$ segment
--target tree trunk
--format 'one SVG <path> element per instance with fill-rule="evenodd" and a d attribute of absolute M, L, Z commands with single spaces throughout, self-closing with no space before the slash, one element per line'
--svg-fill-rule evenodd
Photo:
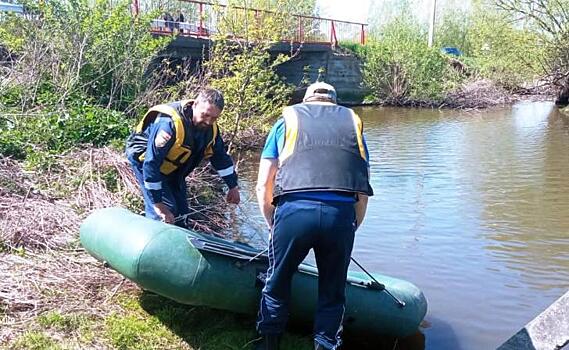
<path fill-rule="evenodd" d="M 564 106 L 569 105 L 569 78 L 566 78 L 566 79 L 561 89 L 555 102 L 556 105 Z"/>

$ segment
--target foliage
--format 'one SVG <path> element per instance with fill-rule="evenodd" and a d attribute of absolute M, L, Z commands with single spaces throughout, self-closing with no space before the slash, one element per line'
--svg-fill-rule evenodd
<path fill-rule="evenodd" d="M 436 49 L 428 47 L 421 27 L 406 16 L 396 18 L 386 24 L 374 36 L 366 46 L 356 48 L 356 52 L 363 60 L 363 82 L 372 92 L 376 100 L 391 104 L 404 104 L 417 102 L 436 101 L 442 100 L 446 91 L 452 88 L 454 84 L 460 81 L 461 77 L 453 71 L 447 58 Z"/>
<path fill-rule="evenodd" d="M 434 42 L 434 47 L 455 47 L 460 49 L 465 54 L 470 54 L 470 44 L 467 39 L 467 34 L 472 26 L 472 15 L 471 13 L 461 9 L 453 9 L 441 12 L 441 17 L 437 19 L 435 31 Z"/>
<path fill-rule="evenodd" d="M 2 114 L 0 120 L 0 154 L 30 161 L 34 164 L 49 164 L 49 159 L 55 155 L 82 144 L 98 146 L 104 145 L 116 139 L 124 139 L 128 133 L 128 118 L 122 111 L 128 108 L 145 87 L 144 71 L 151 58 L 165 45 L 165 39 L 153 39 L 148 31 L 150 15 L 133 20 L 128 8 L 129 0 L 113 4 L 108 0 L 98 0 L 56 1 L 30 2 L 25 4 L 31 13 L 26 16 L 9 16 L 0 18 L 0 43 L 19 57 L 9 68 L 0 72 L 0 107 Z"/>
<path fill-rule="evenodd" d="M 155 92 L 153 96 L 161 96 L 161 100 L 172 100 L 195 97 L 200 87 L 207 85 L 222 90 L 225 100 L 225 108 L 218 122 L 224 132 L 230 148 L 235 144 L 255 145 L 259 140 L 260 134 L 267 130 L 289 100 L 292 90 L 275 72 L 277 66 L 287 61 L 289 57 L 282 55 L 273 58 L 268 50 L 283 33 L 283 16 L 279 13 L 266 12 L 257 18 L 248 16 L 255 13 L 251 12 L 246 15 L 244 11 L 234 7 L 230 7 L 223 11 L 219 11 L 218 33 L 214 39 L 208 55 L 209 59 L 204 61 L 199 73 L 189 76 L 183 72 L 186 68 L 183 63 L 174 68 L 167 64 L 167 74 L 176 78 L 177 84 L 164 87 Z M 274 1 L 278 6 L 292 2 L 287 0 Z"/>
<path fill-rule="evenodd" d="M 292 16 L 295 14 L 312 15 L 316 15 L 316 0 L 272 0 L 268 1 L 264 0 L 229 0 L 227 9 L 219 7 L 217 12 L 218 22 L 218 31 L 227 37 L 235 37 L 244 39 L 257 41 L 262 40 L 275 41 L 283 38 L 287 38 L 291 40 L 295 38 L 298 30 L 298 18 Z M 303 21 L 303 26 L 309 31 L 314 21 L 306 17 Z M 255 11 L 251 9 L 260 9 L 263 11 Z"/>
<path fill-rule="evenodd" d="M 544 52 L 539 38 L 533 33 L 522 27 L 514 26 L 509 18 L 498 12 L 492 7 L 479 5 L 469 18 L 470 26 L 464 35 L 465 39 L 465 54 L 472 59 L 481 78 L 488 78 L 496 82 L 500 85 L 510 90 L 514 90 L 528 82 L 532 82 L 536 77 L 539 70 L 539 63 Z"/>
<path fill-rule="evenodd" d="M 289 13 L 307 15 L 317 15 L 316 0 L 233 0 L 234 5 L 244 6 L 248 3 L 251 8 L 261 9 L 281 13 Z"/>
<path fill-rule="evenodd" d="M 220 126 L 231 133 L 232 138 L 244 129 L 252 129 L 257 131 L 265 131 L 281 112 L 281 108 L 287 103 L 291 90 L 276 74 L 274 70 L 277 65 L 282 63 L 289 58 L 281 55 L 275 59 L 271 58 L 266 46 L 261 44 L 251 44 L 237 45 L 228 41 L 216 41 L 209 61 L 204 64 L 209 75 L 209 82 L 211 86 L 221 89 L 224 93 L 226 100 L 226 107 L 219 122 Z"/>
<path fill-rule="evenodd" d="M 129 11 L 129 1 L 125 0 L 113 4 L 108 0 L 91 1 L 87 0 L 67 1 L 58 0 L 46 2 L 31 2 L 25 4 L 34 15 L 22 16 L 10 16 L 0 19 L 0 43 L 21 57 L 16 64 L 15 71 L 7 77 L 13 85 L 23 86 L 20 104 L 23 111 L 45 101 L 38 101 L 38 94 L 47 84 L 59 98 L 48 102 L 64 105 L 70 95 L 79 96 L 98 104 L 123 110 L 144 87 L 142 76 L 147 65 L 153 55 L 165 45 L 165 39 L 156 39 L 151 36 L 148 30 L 150 15 L 133 20 Z"/>
<path fill-rule="evenodd" d="M 51 155 L 56 155 L 81 144 L 100 146 L 107 144 L 111 139 L 125 139 L 129 132 L 128 122 L 123 113 L 87 104 L 78 104 L 70 106 L 64 113 L 48 108 L 40 114 L 4 114 L 4 129 L 0 135 L 0 154 L 18 159 L 27 159 L 35 163 L 42 163 L 42 159 Z"/>
<path fill-rule="evenodd" d="M 412 9 L 417 8 L 417 0 L 387 1 L 373 7 L 382 21 L 376 20 L 371 29 L 372 45 L 363 49 L 356 49 L 364 59 L 364 83 L 374 91 L 376 98 L 389 103 L 414 103 L 408 101 L 422 101 L 429 100 L 435 103 L 448 94 L 456 91 L 463 82 L 488 79 L 513 92 L 525 87 L 536 80 L 546 52 L 544 39 L 531 30 L 530 26 L 517 24 L 511 15 L 498 11 L 495 5 L 485 0 L 473 1 L 471 6 L 465 6 L 463 2 L 450 1 L 438 2 L 434 49 L 426 48 L 428 20 Z M 443 47 L 456 47 L 462 51 L 463 55 L 459 57 L 450 57 L 436 52 Z M 495 0 L 504 3 L 526 3 L 522 1 Z"/>
<path fill-rule="evenodd" d="M 543 48 L 546 53 L 539 60 L 541 71 L 547 75 L 552 85 L 558 89 L 559 93 L 557 101 L 560 104 L 569 104 L 569 74 L 567 74 L 569 67 L 569 42 L 567 39 L 569 35 L 569 1 L 565 0 L 557 1 L 540 1 L 502 0 L 495 0 L 495 4 L 507 14 L 509 18 L 513 19 L 516 26 L 521 27 L 532 33 L 534 37 L 538 38 L 538 44 Z"/>
<path fill-rule="evenodd" d="M 448 7 L 438 17 L 435 39 L 436 47 L 443 47 L 447 46 L 459 48 L 465 55 L 459 59 L 469 66 L 471 74 L 478 79 L 489 79 L 512 92 L 534 81 L 538 75 L 545 51 L 542 39 L 526 25 L 518 25 L 512 16 L 498 10 L 493 3 L 486 1 L 475 1 L 468 10 L 462 6 Z"/>

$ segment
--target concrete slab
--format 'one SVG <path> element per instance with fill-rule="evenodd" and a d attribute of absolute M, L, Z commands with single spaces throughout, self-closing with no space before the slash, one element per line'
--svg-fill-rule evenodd
<path fill-rule="evenodd" d="M 496 349 L 501 350 L 569 350 L 569 292 L 567 292 L 533 320 L 529 322 L 526 326 L 499 347 Z"/>

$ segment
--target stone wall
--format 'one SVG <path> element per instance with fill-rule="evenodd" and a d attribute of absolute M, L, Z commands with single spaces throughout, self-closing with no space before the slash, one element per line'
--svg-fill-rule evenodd
<path fill-rule="evenodd" d="M 353 54 L 339 50 L 332 50 L 329 45 L 323 45 L 311 44 L 300 47 L 293 47 L 293 57 L 287 62 L 278 67 L 277 72 L 279 75 L 285 77 L 288 82 L 295 86 L 299 87 L 294 98 L 294 102 L 298 102 L 304 92 L 304 88 L 300 85 L 305 74 L 311 83 L 318 79 L 326 82 L 334 86 L 337 91 L 339 103 L 344 104 L 360 104 L 367 93 L 362 86 L 361 63 Z M 277 46 L 273 47 L 273 53 L 291 53 L 290 45 L 281 44 L 281 47 Z M 287 47 L 289 52 L 283 52 Z"/>
<path fill-rule="evenodd" d="M 306 75 L 310 84 L 318 79 L 333 85 L 337 91 L 339 103 L 348 105 L 361 104 L 367 92 L 362 86 L 361 63 L 352 53 L 341 50 L 332 50 L 330 45 L 320 44 L 296 44 L 292 46 L 288 43 L 280 43 L 273 46 L 270 50 L 272 55 L 285 54 L 291 56 L 291 59 L 277 68 L 277 74 L 285 78 L 287 82 L 297 87 L 291 102 L 295 103 L 301 100 L 306 87 L 302 85 L 302 78 Z M 165 56 L 173 60 L 191 59 L 192 64 L 199 64 L 208 51 L 210 42 L 208 40 L 183 37 L 177 37 L 160 56 L 155 59 L 149 69 L 154 69 Z"/>

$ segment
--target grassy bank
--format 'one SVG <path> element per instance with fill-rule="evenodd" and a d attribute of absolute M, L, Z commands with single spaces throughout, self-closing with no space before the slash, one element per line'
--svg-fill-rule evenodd
<path fill-rule="evenodd" d="M 132 349 L 243 349 L 255 338 L 253 315 L 245 317 L 225 312 L 182 305 L 143 291 L 87 254 L 81 247 L 78 238 L 79 223 L 93 209 L 112 206 L 125 206 L 135 210 L 141 206 L 137 185 L 121 153 L 111 148 L 88 148 L 61 156 L 49 170 L 37 171 L 25 169 L 20 162 L 0 157 L 0 260 L 0 349 L 75 349 L 79 348 Z M 197 174 L 188 181 L 192 189 L 194 209 L 215 214 L 214 203 L 221 201 L 221 194 L 216 190 L 213 175 Z M 290 335 L 285 341 L 289 349 L 310 349 L 310 338 L 302 335 Z M 221 212 L 218 218 L 205 223 L 198 218 L 194 223 L 202 230 L 223 231 L 225 222 Z M 210 203 L 200 207 L 197 202 Z M 215 196 L 204 201 L 203 196 Z"/>
<path fill-rule="evenodd" d="M 254 329 L 254 318 L 205 308 L 182 305 L 156 295 L 141 291 L 127 282 L 117 281 L 117 285 L 109 285 L 97 290 L 97 300 L 91 296 L 91 303 L 73 307 L 55 308 L 27 319 L 24 331 L 14 336 L 3 334 L 9 338 L 4 344 L 6 349 L 71 349 L 84 348 L 127 349 L 248 349 L 257 338 Z M 310 336 L 287 335 L 283 340 L 283 349 L 311 349 Z"/>
<path fill-rule="evenodd" d="M 7 15 L 0 18 L 0 134 L 0 286 L 0 349 L 246 349 L 255 338 L 254 319 L 224 312 L 181 305 L 144 292 L 88 255 L 81 247 L 78 238 L 79 224 L 94 209 L 120 205 L 138 213 L 144 208 L 138 186 L 123 154 L 124 140 L 146 109 L 155 104 L 193 96 L 204 85 L 221 87 L 225 94 L 227 107 L 220 122 L 226 141 L 235 148 L 259 141 L 288 98 L 289 88 L 272 72 L 273 64 L 261 46 L 235 46 L 224 40 L 217 41 L 210 54 L 211 60 L 195 75 L 188 74 L 194 67 L 176 66 L 163 62 L 153 74 L 145 75 L 146 66 L 173 38 L 153 38 L 148 31 L 150 20 L 157 15 L 151 13 L 133 20 L 129 10 L 129 2 L 54 1 L 29 4 L 30 16 Z M 209 167 L 198 168 L 188 179 L 191 207 L 200 214 L 190 217 L 192 228 L 222 235 L 231 223 L 224 210 L 223 184 Z M 285 349 L 311 348 L 310 336 L 300 335 L 286 336 Z"/>

